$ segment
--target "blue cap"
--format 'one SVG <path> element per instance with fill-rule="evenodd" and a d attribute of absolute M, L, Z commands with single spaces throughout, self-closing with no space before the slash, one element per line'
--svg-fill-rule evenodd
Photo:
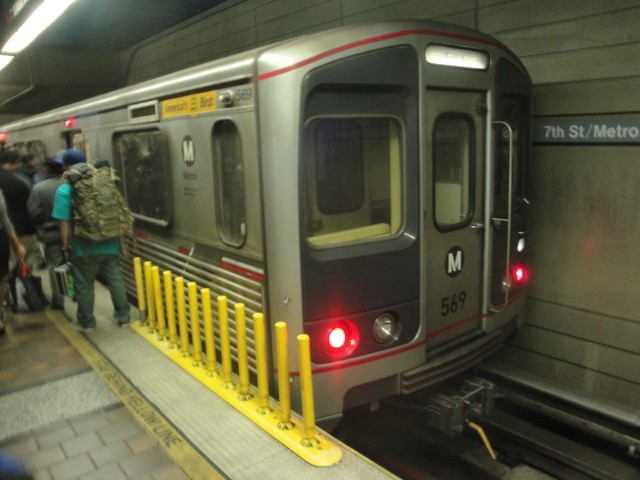
<path fill-rule="evenodd" d="M 71 166 L 76 164 L 85 162 L 86 160 L 84 153 L 78 150 L 72 149 L 65 149 L 67 150 L 62 150 L 57 153 L 54 160 L 58 164 Z"/>
<path fill-rule="evenodd" d="M 54 162 L 61 165 L 64 163 L 62 157 L 65 151 L 64 149 L 58 151 L 53 159 Z"/>

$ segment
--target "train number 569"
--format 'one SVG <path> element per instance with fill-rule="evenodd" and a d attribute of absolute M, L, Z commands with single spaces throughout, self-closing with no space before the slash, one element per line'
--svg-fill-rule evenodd
<path fill-rule="evenodd" d="M 461 291 L 459 292 L 447 297 L 443 297 L 441 300 L 441 314 L 444 316 L 454 313 L 463 308 L 467 296 L 466 291 Z"/>

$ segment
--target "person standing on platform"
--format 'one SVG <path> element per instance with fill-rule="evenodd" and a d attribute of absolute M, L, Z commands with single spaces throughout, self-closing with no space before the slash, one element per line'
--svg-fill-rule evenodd
<path fill-rule="evenodd" d="M 4 231 L 0 236 L 0 292 L 6 292 L 9 273 L 10 253 L 10 247 L 12 247 L 18 259 L 22 260 L 26 255 L 26 249 L 21 243 L 16 234 L 13 226 L 9 218 L 3 193 L 0 189 L 0 228 Z M 5 311 L 5 304 L 3 300 L 0 305 L 0 336 L 4 335 L 5 331 L 4 319 Z M 4 296 L 1 298 L 4 300 Z"/>
<path fill-rule="evenodd" d="M 32 185 L 36 184 L 40 179 L 39 173 L 40 167 L 38 158 L 32 153 L 26 153 L 21 157 L 17 167 L 17 171 L 27 177 Z"/>
<path fill-rule="evenodd" d="M 0 188 L 4 192 L 5 201 L 10 220 L 21 242 L 27 250 L 27 263 L 31 265 L 40 261 L 35 262 L 36 254 L 39 255 L 35 237 L 36 230 L 34 225 L 31 220 L 27 207 L 27 202 L 31 192 L 31 184 L 29 179 L 24 175 L 17 172 L 16 169 L 18 165 L 19 157 L 17 153 L 9 149 L 5 149 L 0 154 Z"/>
<path fill-rule="evenodd" d="M 95 289 L 93 285 L 98 274 L 105 283 L 110 293 L 114 309 L 114 316 L 120 326 L 128 326 L 130 322 L 130 306 L 127 298 L 126 291 L 119 264 L 120 248 L 120 239 L 116 237 L 98 241 L 91 241 L 86 239 L 72 238 L 72 221 L 74 216 L 73 197 L 73 184 L 64 181 L 57 190 L 55 196 L 52 217 L 59 221 L 63 255 L 71 264 L 72 272 L 74 276 L 77 307 L 76 319 L 70 326 L 79 331 L 92 331 L 96 326 L 96 319 L 94 315 Z M 85 161 L 85 157 L 83 153 L 77 150 L 68 149 L 62 154 L 63 170 L 69 170 L 72 166 Z"/>
<path fill-rule="evenodd" d="M 49 269 L 49 276 L 52 293 L 51 304 L 53 309 L 64 310 L 64 296 L 55 290 L 55 268 L 63 263 L 62 245 L 58 223 L 51 215 L 53 207 L 56 190 L 62 184 L 63 163 L 61 155 L 53 159 L 47 159 L 43 164 L 45 179 L 35 184 L 27 203 L 28 210 L 32 220 L 36 226 L 38 238 L 44 245 L 44 256 Z"/>

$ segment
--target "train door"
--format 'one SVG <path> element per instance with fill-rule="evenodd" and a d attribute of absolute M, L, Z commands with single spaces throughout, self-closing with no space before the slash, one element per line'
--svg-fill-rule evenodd
<path fill-rule="evenodd" d="M 425 308 L 427 342 L 431 346 L 480 327 L 483 295 L 483 226 L 485 208 L 484 193 L 484 139 L 486 134 L 485 93 L 476 91 L 427 90 L 425 108 L 425 164 L 423 170 L 424 235 L 422 242 L 423 283 L 422 292 Z"/>
<path fill-rule="evenodd" d="M 492 127 L 492 167 L 488 184 L 491 190 L 491 199 L 488 235 L 489 243 L 487 248 L 486 271 L 491 273 L 485 277 L 486 309 L 495 314 L 507 310 L 512 301 L 525 292 L 528 276 L 526 240 L 528 204 L 526 186 L 530 155 L 529 121 L 530 111 L 530 85 L 527 78 L 508 61 L 502 60 L 497 63 L 495 103 Z M 500 326 L 508 318 L 501 318 L 498 314 L 485 317 L 485 329 L 489 331 Z"/>

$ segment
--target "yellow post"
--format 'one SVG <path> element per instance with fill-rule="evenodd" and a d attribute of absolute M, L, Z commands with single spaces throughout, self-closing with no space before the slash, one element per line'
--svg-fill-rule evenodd
<path fill-rule="evenodd" d="M 166 307 L 167 313 L 167 321 L 169 332 L 169 336 L 170 348 L 175 348 L 177 341 L 174 304 L 173 285 L 172 273 L 169 271 L 164 271 L 163 274 Z"/>
<path fill-rule="evenodd" d="M 134 269 L 139 313 L 140 313 L 140 320 L 143 324 L 146 320 L 147 315 L 146 308 L 146 303 L 145 292 L 142 269 L 142 263 L 140 257 L 135 257 L 133 261 L 134 261 Z"/>
<path fill-rule="evenodd" d="M 250 392 L 250 387 L 247 345 L 246 330 L 245 307 L 243 303 L 236 303 L 235 306 L 236 333 L 237 337 L 237 346 L 239 378 L 239 391 L 238 400 L 243 401 L 249 400 L 254 397 Z"/>
<path fill-rule="evenodd" d="M 188 357 L 190 354 L 188 346 L 188 334 L 186 318 L 186 306 L 184 284 L 184 277 L 177 277 L 175 281 L 178 317 L 179 329 L 181 344 L 181 357 Z"/>
<path fill-rule="evenodd" d="M 228 319 L 227 300 L 227 296 L 217 296 L 219 321 L 222 370 L 222 380 L 227 388 L 231 388 L 233 386 L 232 377 L 232 365 Z"/>
<path fill-rule="evenodd" d="M 314 404 L 312 382 L 310 352 L 310 343 L 309 336 L 305 334 L 301 334 L 297 336 L 298 350 L 302 404 L 302 409 L 304 428 L 304 437 L 301 443 L 307 447 L 314 447 L 319 443 L 316 437 Z"/>
<path fill-rule="evenodd" d="M 151 270 L 152 270 L 152 274 L 154 297 L 155 300 L 156 316 L 159 334 L 157 338 L 162 339 L 165 337 L 165 330 L 166 332 L 165 323 L 164 310 L 162 298 L 162 294 L 160 282 L 160 278 L 159 269 L 157 266 L 153 266 Z"/>
<path fill-rule="evenodd" d="M 272 410 L 269 404 L 269 388 L 268 369 L 266 347 L 266 338 L 264 317 L 262 313 L 255 313 L 253 315 L 257 373 L 258 393 L 259 407 L 258 411 L 262 414 L 266 414 Z"/>
<path fill-rule="evenodd" d="M 206 369 L 209 375 L 213 375 L 216 371 L 216 354 L 214 346 L 212 313 L 211 306 L 211 297 L 209 288 L 203 288 L 201 291 L 201 296 L 203 311 L 203 315 L 207 361 Z"/>
<path fill-rule="evenodd" d="M 190 316 L 192 339 L 193 355 L 194 357 L 193 366 L 200 366 L 202 363 L 202 349 L 200 335 L 200 326 L 198 305 L 197 296 L 197 289 L 196 282 L 189 282 L 188 285 L 189 305 L 190 309 Z"/>
<path fill-rule="evenodd" d="M 275 325 L 276 347 L 276 356 L 279 398 L 281 413 L 281 419 L 277 427 L 282 430 L 288 430 L 294 428 L 291 418 L 291 407 L 288 362 L 287 343 L 287 330 L 285 322 L 277 322 Z"/>
<path fill-rule="evenodd" d="M 151 271 L 152 265 L 150 261 L 146 261 L 144 264 L 144 272 L 146 291 L 146 303 L 148 307 L 148 321 L 149 331 L 151 332 L 155 331 L 155 308 L 153 292 L 153 284 Z"/>

